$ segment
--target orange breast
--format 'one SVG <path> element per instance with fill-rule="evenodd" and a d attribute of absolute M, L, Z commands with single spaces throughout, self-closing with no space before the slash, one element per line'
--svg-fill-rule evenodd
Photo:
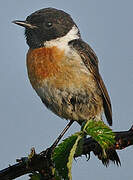
<path fill-rule="evenodd" d="M 59 64 L 63 58 L 64 54 L 64 51 L 60 51 L 57 47 L 48 48 L 42 47 L 44 48 L 33 49 L 35 50 L 30 49 L 28 52 L 27 57 L 27 63 L 28 75 L 30 80 L 33 87 L 41 85 L 42 81 L 49 77 L 54 76 L 60 71 L 60 67 Z"/>

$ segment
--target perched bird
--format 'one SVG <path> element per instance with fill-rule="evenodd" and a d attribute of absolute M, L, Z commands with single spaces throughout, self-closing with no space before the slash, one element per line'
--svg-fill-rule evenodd
<path fill-rule="evenodd" d="M 29 46 L 29 50 L 27 54 L 27 64 L 28 76 L 32 86 L 48 109 L 49 109 L 57 115 L 62 118 L 70 120 L 69 124 L 61 134 L 57 140 L 55 144 L 57 144 L 59 140 L 66 131 L 71 125 L 75 120 L 80 124 L 85 121 L 92 119 L 98 121 L 102 121 L 102 114 L 104 113 L 109 124 L 112 125 L 112 111 L 110 99 L 107 91 L 103 81 L 99 73 L 98 64 L 98 59 L 95 53 L 92 49 L 87 43 L 82 40 L 79 29 L 73 20 L 70 15 L 63 11 L 52 8 L 46 8 L 37 11 L 28 16 L 25 21 L 21 21 L 17 20 L 12 22 L 16 24 L 25 27 L 25 34 L 27 43 Z"/>

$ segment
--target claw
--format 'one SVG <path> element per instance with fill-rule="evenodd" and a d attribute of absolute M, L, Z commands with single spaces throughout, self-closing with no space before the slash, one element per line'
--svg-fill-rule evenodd
<path fill-rule="evenodd" d="M 50 159 L 53 151 L 52 147 L 47 148 L 44 152 L 43 150 L 39 155 L 45 157 L 45 158 L 49 158 Z"/>
<path fill-rule="evenodd" d="M 87 159 L 88 162 L 90 158 L 90 153 L 86 154 L 85 155 Z"/>

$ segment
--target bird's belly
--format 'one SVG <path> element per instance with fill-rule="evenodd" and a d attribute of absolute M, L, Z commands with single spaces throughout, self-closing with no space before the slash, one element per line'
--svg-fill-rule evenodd
<path fill-rule="evenodd" d="M 100 115 L 100 118 L 103 110 L 102 100 L 100 91 L 96 82 L 93 76 L 86 67 L 77 53 L 73 54 L 73 53 L 68 57 L 64 56 L 63 51 L 57 54 L 57 48 L 49 49 L 51 48 L 44 48 L 36 53 L 36 50 L 30 51 L 28 54 L 27 59 L 28 73 L 30 81 L 33 87 L 42 100 L 45 105 L 56 114 L 61 117 L 67 119 L 79 121 L 80 120 L 86 120 Z M 46 56 L 46 51 L 50 51 L 49 56 Z"/>
<path fill-rule="evenodd" d="M 91 119 L 97 117 L 98 115 L 101 119 L 101 115 L 103 110 L 102 100 L 101 95 L 98 88 L 93 84 L 93 80 L 91 83 L 91 78 L 89 77 L 85 79 L 83 79 L 82 74 L 83 73 L 79 72 L 80 76 L 71 78 L 61 76 L 56 79 L 56 77 L 51 79 L 51 78 L 44 80 L 43 85 L 40 87 L 36 89 L 36 91 L 42 100 L 45 105 L 52 111 L 59 116 L 66 119 L 74 120 L 78 121 Z"/>

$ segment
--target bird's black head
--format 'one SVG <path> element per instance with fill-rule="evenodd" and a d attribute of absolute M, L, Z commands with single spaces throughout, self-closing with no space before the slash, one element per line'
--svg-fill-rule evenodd
<path fill-rule="evenodd" d="M 19 21 L 17 20 L 12 22 L 19 25 L 25 27 L 25 34 L 27 42 L 30 48 L 36 48 L 44 46 L 44 42 L 59 38 L 64 36 L 71 30 L 74 25 L 77 27 L 70 15 L 61 10 L 59 10 L 52 8 L 47 8 L 36 11 L 26 18 L 26 21 Z M 78 30 L 78 35 L 80 36 L 79 32 Z"/>

